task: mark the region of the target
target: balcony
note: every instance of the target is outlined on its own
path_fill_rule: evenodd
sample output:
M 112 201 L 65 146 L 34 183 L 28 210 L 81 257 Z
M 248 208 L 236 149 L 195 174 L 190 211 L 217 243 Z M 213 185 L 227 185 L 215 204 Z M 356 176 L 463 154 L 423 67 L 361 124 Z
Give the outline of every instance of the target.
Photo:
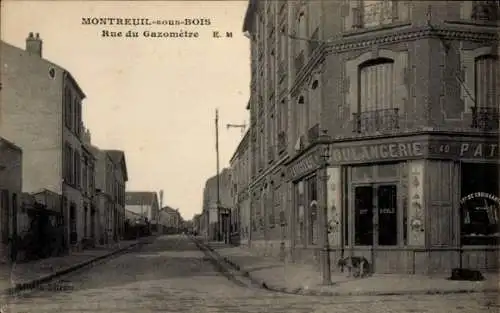
M 399 108 L 393 108 L 391 109 L 383 109 L 360 112 L 361 113 L 353 113 L 353 132 L 358 133 L 367 133 L 378 132 L 391 131 L 399 129 Z
M 492 107 L 472 107 L 472 123 L 471 128 L 478 129 L 484 131 L 499 131 L 499 121 L 500 117 L 498 108 Z
M 305 58 L 303 49 L 295 58 L 294 62 L 295 68 L 295 72 L 297 73 L 301 70 L 304 65 Z
M 308 140 L 309 144 L 315 143 L 318 140 L 319 136 L 319 124 L 316 124 L 310 128 L 309 129 L 307 135 L 308 133 Z
M 287 134 L 283 131 L 281 131 L 278 135 L 278 152 L 281 153 L 285 151 L 287 147 Z

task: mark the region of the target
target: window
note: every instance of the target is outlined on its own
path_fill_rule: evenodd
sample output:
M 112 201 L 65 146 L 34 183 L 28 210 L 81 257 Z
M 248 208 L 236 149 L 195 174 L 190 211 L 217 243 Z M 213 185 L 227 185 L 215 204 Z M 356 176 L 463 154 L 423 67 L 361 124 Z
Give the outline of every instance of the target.
M 297 102 L 297 107 L 296 111 L 297 123 L 299 133 L 296 135 L 300 136 L 305 135 L 307 130 L 308 110 L 308 109 L 305 103 L 305 98 L 304 96 L 300 96 Z
M 281 26 L 280 47 L 280 58 L 282 62 L 286 62 L 287 50 L 287 35 L 285 25 Z
M 318 215 L 319 213 L 317 199 L 318 201 L 317 184 L 317 178 L 318 177 L 314 176 L 306 180 L 307 194 L 308 217 L 309 225 L 308 229 L 309 231 L 308 238 L 309 244 L 314 245 L 318 243 Z
M 73 150 L 69 143 L 66 143 L 64 149 L 64 178 L 66 183 L 69 184 L 73 184 L 74 182 L 73 169 L 74 158 L 73 154 Z
M 392 0 L 362 0 L 362 5 L 361 9 L 363 26 L 365 27 L 369 27 L 381 25 L 388 24 L 392 22 L 392 15 L 393 5 Z
M 475 63 L 475 96 L 477 107 L 482 108 L 497 108 L 499 103 L 498 102 L 497 83 L 498 85 L 498 59 L 494 56 L 487 55 L 476 58 Z
M 360 95 L 359 100 L 360 112 L 382 109 L 393 108 L 394 77 L 393 68 L 393 60 L 382 58 L 363 63 L 360 67 Z
M 298 22 L 297 27 L 298 27 L 297 31 L 298 31 L 297 37 L 303 39 L 307 38 L 307 23 L 305 13 L 304 11 L 301 11 L 298 16 Z M 299 45 L 300 49 L 298 50 L 304 50 L 306 46 L 307 42 L 306 40 L 299 40 Z
M 72 98 L 71 91 L 69 88 L 65 88 L 64 98 L 65 116 L 65 124 L 68 129 L 72 129 L 72 122 L 73 108 L 71 98 Z
M 310 127 L 318 123 L 319 123 L 320 115 L 321 96 L 319 87 L 319 83 L 318 79 L 315 79 L 312 83 L 310 89 L 310 96 L 309 115 L 308 113 L 309 119 L 309 127 Z
M 78 188 L 81 187 L 81 160 L 80 153 L 77 151 L 75 151 L 74 154 L 74 163 L 73 168 L 74 182 L 74 186 Z
M 499 11 L 500 1 L 485 0 L 487 1 L 482 1 L 473 1 L 473 4 L 471 18 L 474 20 L 493 21 L 497 21 L 499 16 Z
M 395 78 L 393 66 L 393 60 L 384 58 L 378 58 L 380 59 L 370 60 L 362 64 L 359 69 L 359 80 L 358 111 L 355 115 L 356 121 L 356 132 L 388 130 L 398 128 L 398 113 L 397 104 L 394 103 Z
M 79 99 L 75 97 L 74 102 L 75 113 L 74 116 L 75 120 L 74 124 L 75 126 L 74 130 L 77 135 L 80 135 L 81 131 L 81 103 Z
M 500 207 L 498 174 L 500 170 L 500 166 L 496 164 L 488 164 L 462 163 L 461 170 L 461 199 L 460 203 L 461 215 L 461 245 L 498 245 L 500 241 L 499 222 Z

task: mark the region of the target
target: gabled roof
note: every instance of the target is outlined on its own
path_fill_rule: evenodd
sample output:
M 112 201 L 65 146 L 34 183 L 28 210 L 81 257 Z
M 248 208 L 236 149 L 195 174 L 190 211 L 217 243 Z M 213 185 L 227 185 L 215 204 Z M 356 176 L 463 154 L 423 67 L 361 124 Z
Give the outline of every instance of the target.
M 109 154 L 112 161 L 116 163 L 121 165 L 123 173 L 124 173 L 124 180 L 128 182 L 128 173 L 126 163 L 125 155 L 124 151 L 120 150 L 104 150 L 105 152 Z
M 83 101 L 86 97 L 86 95 L 70 71 L 61 66 L 46 59 L 42 57 L 37 56 L 33 56 L 26 50 L 1 40 L 2 49 L 13 49 L 17 52 L 19 57 L 30 57 L 39 59 L 58 70 L 65 76 L 76 89 L 80 95 Z
M 10 141 L 2 137 L 0 137 L 0 149 L 4 149 L 15 150 L 21 152 L 22 152 L 22 150 L 21 148 Z
M 168 206 L 165 206 L 160 210 L 166 213 L 172 214 L 179 213 L 178 210 L 177 210 L 173 208 Z
M 153 203 L 157 202 L 157 196 L 156 192 L 144 191 L 134 191 L 132 192 L 126 192 L 126 205 L 153 205 Z

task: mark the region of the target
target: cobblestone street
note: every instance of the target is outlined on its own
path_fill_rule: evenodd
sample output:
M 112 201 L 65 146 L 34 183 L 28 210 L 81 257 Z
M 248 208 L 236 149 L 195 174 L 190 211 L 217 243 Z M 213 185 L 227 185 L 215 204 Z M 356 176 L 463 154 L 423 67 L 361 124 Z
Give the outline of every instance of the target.
M 89 269 L 82 269 L 32 291 L 28 291 L 10 299 L 2 306 L 3 312 L 15 313 L 28 312 L 175 312 L 222 312 L 226 313 L 237 312 L 254 313 L 273 312 L 299 313 L 322 312 L 378 312 L 382 313 L 399 312 L 461 312 L 465 313 L 498 312 L 498 295 L 470 294 L 463 294 L 428 296 L 354 297 L 318 297 L 282 294 L 261 290 L 240 287 L 218 272 L 210 261 L 186 236 L 163 236 L 151 244 L 133 248 L 130 252 L 97 265 Z

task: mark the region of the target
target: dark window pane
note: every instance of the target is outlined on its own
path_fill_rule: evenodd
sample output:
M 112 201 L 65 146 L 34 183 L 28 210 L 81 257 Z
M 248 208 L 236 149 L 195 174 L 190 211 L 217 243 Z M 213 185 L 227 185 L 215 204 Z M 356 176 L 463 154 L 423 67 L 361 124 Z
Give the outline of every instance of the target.
M 395 185 L 386 185 L 378 187 L 377 198 L 379 224 L 378 233 L 378 245 L 397 245 L 398 241 L 397 222 L 397 189 Z
M 498 201 L 499 189 L 498 181 L 499 167 L 497 164 L 472 164 L 462 163 L 461 180 L 461 193 L 462 199 L 460 207 L 461 211 L 461 241 L 463 245 L 481 245 L 498 244 L 500 236 L 499 227 L 499 205 Z
M 355 245 L 373 245 L 373 188 L 370 186 L 364 186 L 362 187 L 356 187 L 354 200 L 355 202 Z

